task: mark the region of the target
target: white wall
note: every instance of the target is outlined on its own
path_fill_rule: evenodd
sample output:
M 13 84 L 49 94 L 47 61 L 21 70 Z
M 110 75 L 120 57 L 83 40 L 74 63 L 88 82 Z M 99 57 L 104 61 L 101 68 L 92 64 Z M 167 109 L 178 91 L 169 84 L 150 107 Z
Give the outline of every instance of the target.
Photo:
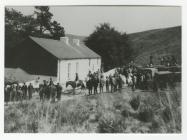
M 101 65 L 101 59 L 73 59 L 71 60 L 58 60 L 58 66 L 57 81 L 62 84 L 63 84 L 67 81 L 71 80 L 73 81 L 75 80 L 76 66 L 78 63 L 78 69 L 77 73 L 78 73 L 80 81 L 81 80 L 85 80 L 86 77 L 89 71 L 89 70 L 93 72 L 98 71 L 96 70 L 100 69 Z M 68 79 L 68 65 L 70 65 L 70 72 L 69 76 L 70 76 Z

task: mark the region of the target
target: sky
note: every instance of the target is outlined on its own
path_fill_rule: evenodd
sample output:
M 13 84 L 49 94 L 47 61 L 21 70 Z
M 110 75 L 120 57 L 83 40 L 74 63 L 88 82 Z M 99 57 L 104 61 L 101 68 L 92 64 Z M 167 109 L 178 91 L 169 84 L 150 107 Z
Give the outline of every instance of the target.
M 143 6 L 51 6 L 50 11 L 53 15 L 53 19 L 59 22 L 65 29 L 65 34 L 70 34 L 86 36 L 90 35 L 95 29 L 95 27 L 102 23 L 108 23 L 117 30 L 121 32 L 126 32 L 127 34 L 144 31 L 153 29 L 170 27 L 177 26 L 181 25 L 181 7 L 175 7 Z M 21 12 L 25 15 L 33 14 L 34 10 L 34 7 L 7 7 L 12 8 Z

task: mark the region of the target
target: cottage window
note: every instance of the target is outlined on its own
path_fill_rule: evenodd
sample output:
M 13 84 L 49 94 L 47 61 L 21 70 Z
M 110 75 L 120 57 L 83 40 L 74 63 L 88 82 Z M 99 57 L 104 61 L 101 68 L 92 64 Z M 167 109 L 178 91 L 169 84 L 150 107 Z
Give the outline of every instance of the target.
M 79 63 L 77 61 L 76 66 L 76 73 L 79 73 Z
M 71 69 L 71 63 L 68 63 L 68 79 L 70 79 Z

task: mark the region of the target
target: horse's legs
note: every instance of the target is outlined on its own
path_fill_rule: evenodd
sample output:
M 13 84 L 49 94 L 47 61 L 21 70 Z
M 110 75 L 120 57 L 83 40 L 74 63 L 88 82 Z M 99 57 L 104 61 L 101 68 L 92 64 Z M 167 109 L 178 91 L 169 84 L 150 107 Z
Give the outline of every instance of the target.
M 92 86 L 90 90 L 92 90 L 90 92 L 92 96 L 92 91 L 93 89 Z
M 97 88 L 99 87 L 96 87 L 95 90 L 96 90 L 96 94 L 98 94 Z
M 92 95 L 92 87 L 89 87 L 89 95 Z

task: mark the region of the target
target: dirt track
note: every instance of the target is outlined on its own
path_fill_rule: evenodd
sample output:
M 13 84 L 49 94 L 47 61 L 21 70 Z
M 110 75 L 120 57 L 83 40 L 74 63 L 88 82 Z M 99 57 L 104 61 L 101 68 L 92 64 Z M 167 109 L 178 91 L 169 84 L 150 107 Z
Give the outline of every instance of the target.
M 105 89 L 103 93 L 99 93 L 94 95 L 95 94 L 89 95 L 88 94 L 88 90 L 80 91 L 82 90 L 76 90 L 76 94 L 74 95 L 71 93 L 62 94 L 61 97 L 61 101 L 65 101 L 70 100 L 81 98 L 87 96 L 97 96 L 99 94 L 107 94 L 106 90 L 105 92 Z M 117 91 L 112 94 L 116 94 L 120 93 L 125 94 L 124 97 L 128 99 L 132 96 L 137 94 L 141 94 L 141 96 L 143 96 L 148 93 L 149 93 L 150 96 L 151 92 L 152 91 L 145 91 L 137 89 L 134 91 L 131 90 L 131 88 L 124 86 L 126 87 L 123 87 L 121 91 Z M 28 100 L 21 101 L 24 103 L 32 101 L 38 101 L 39 103 L 39 95 L 36 91 L 33 95 L 32 99 L 30 101 Z M 21 103 L 17 101 L 15 102 L 11 102 L 7 103 L 9 104 L 5 103 L 5 107 L 7 107 L 7 106 L 12 104 L 16 104 Z M 99 92 L 99 89 L 98 90 Z

